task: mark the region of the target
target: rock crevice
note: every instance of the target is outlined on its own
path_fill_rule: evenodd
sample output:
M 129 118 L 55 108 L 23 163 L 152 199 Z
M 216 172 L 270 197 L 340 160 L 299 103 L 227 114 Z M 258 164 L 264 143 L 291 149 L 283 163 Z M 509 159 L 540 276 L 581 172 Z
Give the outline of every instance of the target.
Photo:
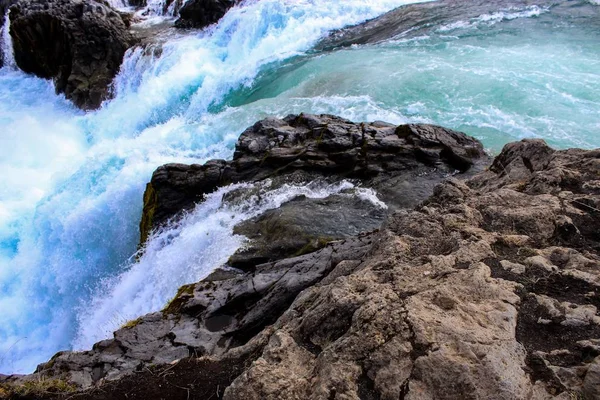
M 600 151 L 553 150 L 539 139 L 507 144 L 489 168 L 470 177 L 468 174 L 448 177 L 432 190 L 433 194 L 410 209 L 395 208 L 378 230 L 330 242 L 315 252 L 253 266 L 248 272 L 220 271 L 202 282 L 185 286 L 163 312 L 143 316 L 138 322 L 116 332 L 114 338 L 97 344 L 89 353 L 60 353 L 38 369 L 38 376 L 60 377 L 83 387 L 98 385 L 116 398 L 127 388 L 130 393 L 174 394 L 163 386 L 164 381 L 143 372 L 150 365 L 177 361 L 159 370 L 169 369 L 186 376 L 192 368 L 206 368 L 216 374 L 212 390 L 219 399 L 597 399 L 600 379 Z M 387 158 L 388 153 L 369 150 L 375 156 L 344 170 L 371 180 L 391 171 L 394 165 L 420 165 L 415 156 L 424 149 L 435 149 L 425 159 L 452 170 L 473 154 L 472 141 L 437 127 L 409 126 L 400 128 L 382 123 L 362 126 L 328 116 L 261 121 L 240 137 L 240 148 L 232 162 L 209 162 L 206 166 L 167 166 L 157 172 L 184 171 L 200 193 L 208 170 L 231 168 L 235 173 L 248 173 L 245 180 L 272 176 L 288 153 L 301 171 L 313 168 L 336 171 L 337 165 L 315 140 L 345 141 L 347 152 L 357 148 L 351 136 L 356 133 L 356 141 L 370 140 L 392 141 L 396 157 L 387 169 L 377 169 L 372 160 Z M 207 384 L 176 381 L 183 389 L 182 398 L 205 394 Z M 136 390 L 132 371 L 142 371 L 146 384 Z M 281 156 L 256 167 L 266 149 Z M 235 162 L 249 159 L 243 172 L 235 172 Z M 442 155 L 450 147 L 453 155 L 450 161 Z M 92 389 L 85 394 L 105 399 Z M 179 188 L 187 180 L 173 180 Z M 329 127 L 315 121 L 331 120 Z

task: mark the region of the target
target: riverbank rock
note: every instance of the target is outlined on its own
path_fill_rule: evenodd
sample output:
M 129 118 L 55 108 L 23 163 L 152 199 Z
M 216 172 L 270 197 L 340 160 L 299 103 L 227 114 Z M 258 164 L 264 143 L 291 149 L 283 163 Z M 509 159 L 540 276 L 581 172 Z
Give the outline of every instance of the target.
M 40 77 L 54 80 L 57 93 L 62 93 L 77 106 L 86 110 L 98 108 L 104 100 L 110 97 L 110 86 L 120 67 L 126 50 L 136 42 L 128 30 L 128 19 L 103 1 L 59 0 L 20 0 L 10 8 L 11 34 L 17 66 L 25 72 L 34 74 Z
M 183 4 L 179 10 L 179 18 L 174 25 L 181 28 L 203 28 L 217 22 L 225 15 L 228 10 L 239 2 L 239 0 L 189 0 Z
M 260 121 L 242 133 L 238 141 L 232 161 L 212 160 L 203 165 L 168 164 L 157 169 L 147 187 L 144 197 L 144 210 L 140 226 L 142 244 L 152 229 L 159 229 L 168 219 L 177 219 L 182 212 L 190 210 L 207 194 L 222 186 L 239 182 L 268 183 L 271 191 L 286 185 L 290 186 L 321 182 L 321 187 L 338 184 L 343 181 L 352 182 L 353 188 L 325 198 L 312 199 L 305 196 L 236 226 L 236 232 L 251 238 L 250 244 L 230 258 L 230 266 L 247 270 L 257 264 L 316 250 L 330 241 L 344 238 L 379 227 L 387 213 L 396 209 L 413 207 L 432 193 L 434 186 L 454 173 L 466 177 L 480 169 L 489 159 L 478 141 L 461 133 L 430 125 L 393 125 L 382 122 L 356 123 L 335 116 L 302 114 L 289 116 L 283 119 L 271 118 Z M 239 190 L 229 194 L 226 200 L 240 202 L 257 191 L 257 186 L 247 190 Z
M 600 337 L 600 150 L 553 150 L 540 140 L 527 140 L 507 145 L 487 169 L 464 181 L 451 177 L 435 187 L 433 195 L 410 210 L 401 208 L 388 217 L 380 229 L 330 243 L 315 252 L 255 266 L 251 272 L 223 271 L 198 283 L 184 286 L 164 311 L 146 315 L 115 332 L 114 338 L 98 343 L 89 352 L 61 352 L 30 377 L 3 378 L 5 391 L 26 379 L 60 380 L 87 389 L 76 393 L 91 399 L 178 398 L 263 399 L 594 399 L 598 397 Z

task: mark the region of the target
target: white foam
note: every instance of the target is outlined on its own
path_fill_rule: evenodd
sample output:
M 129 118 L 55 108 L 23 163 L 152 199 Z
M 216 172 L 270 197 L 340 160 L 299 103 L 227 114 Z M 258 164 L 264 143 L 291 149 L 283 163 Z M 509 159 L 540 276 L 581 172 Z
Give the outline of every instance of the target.
M 520 18 L 528 18 L 537 17 L 550 11 L 550 7 L 533 5 L 521 9 L 517 8 L 510 8 L 506 10 L 482 15 L 472 18 L 467 21 L 457 21 L 451 24 L 443 25 L 436 29 L 437 32 L 441 32 L 443 33 L 463 29 L 473 28 L 481 26 L 490 26 L 503 21 L 509 21 Z
M 174 294 L 174 289 L 186 283 L 195 282 L 207 276 L 215 267 L 223 264 L 244 242 L 244 238 L 233 234 L 233 227 L 237 224 L 260 214 L 269 209 L 274 209 L 299 196 L 310 198 L 325 198 L 333 194 L 342 193 L 349 196 L 354 194 L 347 192 L 356 188 L 348 180 L 335 184 L 311 183 L 304 186 L 286 185 L 273 190 L 269 189 L 270 183 L 255 185 L 243 183 L 224 187 L 209 195 L 191 212 L 180 221 L 152 234 L 139 261 L 126 267 L 126 271 L 114 278 L 106 280 L 102 289 L 91 302 L 83 305 L 79 318 L 80 329 L 73 346 L 76 350 L 88 348 L 95 342 L 107 337 L 126 321 L 149 312 L 160 310 Z M 225 194 L 241 189 L 254 188 L 258 189 L 257 193 L 237 204 L 223 204 L 222 199 Z M 357 189 L 355 195 L 380 207 L 387 208 L 371 189 Z
M 3 61 L 3 67 L 6 68 L 12 69 L 16 68 L 16 64 L 14 56 L 14 51 L 12 41 L 10 34 L 10 19 L 7 11 L 6 15 L 4 17 L 4 22 L 2 28 L 0 32 L 0 51 Z
M 0 74 L 0 164 L 7 173 L 0 175 L 0 296 L 0 329 L 0 372 L 31 372 L 37 363 L 47 360 L 56 351 L 68 348 L 76 333 L 79 319 L 73 307 L 102 297 L 98 292 L 101 281 L 116 282 L 136 248 L 143 190 L 155 167 L 168 162 L 201 163 L 211 158 L 228 158 L 239 133 L 268 112 L 249 107 L 247 112 L 225 109 L 217 114 L 206 112 L 219 103 L 230 91 L 250 84 L 263 66 L 307 51 L 326 31 L 364 20 L 410 1 L 398 0 L 338 0 L 325 3 L 319 1 L 263 0 L 247 2 L 230 10 L 220 24 L 186 37 L 173 39 L 164 45 L 160 56 L 136 48 L 128 53 L 115 83 L 116 98 L 104 104 L 101 110 L 85 114 L 75 109 L 61 96 L 56 96 L 49 82 L 4 69 Z M 180 280 L 173 278 L 150 303 L 154 309 L 161 307 L 160 301 L 174 295 Z M 171 267 L 164 263 L 155 277 L 166 276 Z M 146 296 L 145 287 L 140 292 L 128 294 L 124 299 Z M 136 288 L 134 280 L 123 279 L 123 287 Z M 90 343 L 90 335 L 82 334 L 79 343 Z M 90 321 L 105 321 L 102 316 L 91 317 Z M 235 237 L 224 248 L 236 245 Z
M 113 7 L 119 9 L 123 9 L 127 7 L 128 5 L 127 1 L 125 0 L 107 0 L 108 3 Z

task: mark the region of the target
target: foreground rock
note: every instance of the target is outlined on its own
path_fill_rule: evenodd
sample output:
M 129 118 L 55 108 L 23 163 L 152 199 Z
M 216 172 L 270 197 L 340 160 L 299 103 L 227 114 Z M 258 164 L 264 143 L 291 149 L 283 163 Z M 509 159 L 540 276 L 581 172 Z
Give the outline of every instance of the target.
M 597 399 L 600 379 L 600 235 L 600 150 L 553 151 L 543 141 L 529 140 L 507 145 L 487 170 L 466 181 L 452 178 L 437 186 L 433 195 L 412 210 L 400 210 L 389 217 L 380 230 L 332 243 L 313 253 L 257 266 L 254 272 L 218 276 L 184 287 L 163 312 L 147 315 L 115 333 L 115 338 L 97 344 L 91 352 L 59 354 L 38 369 L 38 376 L 63 380 L 83 386 L 103 383 L 135 369 L 139 372 L 79 394 L 94 399 L 173 398 L 282 399 Z
M 414 211 L 401 211 L 392 216 L 374 240 L 368 255 L 350 266 L 345 262 L 325 280 L 302 293 L 272 328 L 262 333 L 269 339 L 259 359 L 227 389 L 224 398 L 242 399 L 297 398 L 328 398 L 437 399 L 492 398 L 496 399 L 597 398 L 600 327 L 600 260 L 598 256 L 600 219 L 600 151 L 554 151 L 540 141 L 526 141 L 508 145 L 487 171 L 465 183 L 453 179 L 437 187 L 435 195 Z
M 237 0 L 188 0 L 179 9 L 179 18 L 176 22 L 175 25 L 180 28 L 203 28 L 217 22 L 225 15 L 227 11 L 241 1 Z
M 134 43 L 134 38 L 128 31 L 128 22 L 122 15 L 103 1 L 59 0 L 19 0 L 10 10 L 11 34 L 17 66 L 25 72 L 34 74 L 40 77 L 54 80 L 57 92 L 62 93 L 77 106 L 86 110 L 98 108 L 104 100 L 110 97 L 110 86 L 113 79 L 118 72 L 126 50 Z
M 168 164 L 156 170 L 144 196 L 144 210 L 140 227 L 142 244 L 152 229 L 160 228 L 166 221 L 195 206 L 205 195 L 224 185 L 240 182 L 264 182 L 269 179 L 271 190 L 284 185 L 301 185 L 320 180 L 330 184 L 349 178 L 364 188 L 374 189 L 390 210 L 413 207 L 432 193 L 434 186 L 451 174 L 460 173 L 465 176 L 476 171 L 489 160 L 479 142 L 461 133 L 430 125 L 394 125 L 381 122 L 358 124 L 335 116 L 302 114 L 289 116 L 283 119 L 265 119 L 248 128 L 239 138 L 232 161 L 212 160 L 203 165 Z M 236 254 L 230 261 L 231 266 L 249 270 L 258 263 L 272 261 L 318 248 L 332 240 L 345 238 L 378 227 L 387 213 L 379 206 L 359 197 L 349 197 L 342 194 L 317 200 L 302 198 L 260 216 L 237 227 L 236 232 L 253 239 L 250 247 Z M 244 192 L 230 193 L 228 200 L 243 200 Z

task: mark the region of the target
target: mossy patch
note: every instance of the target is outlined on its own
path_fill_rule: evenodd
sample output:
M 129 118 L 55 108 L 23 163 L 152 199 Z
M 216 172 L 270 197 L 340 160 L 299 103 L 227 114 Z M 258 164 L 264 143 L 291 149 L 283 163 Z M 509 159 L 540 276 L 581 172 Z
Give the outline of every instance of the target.
M 141 317 L 137 318 L 138 319 L 128 321 L 120 327 L 122 328 L 120 329 L 130 329 L 135 327 L 141 323 L 142 319 Z
M 177 314 L 180 310 L 183 305 L 193 295 L 195 284 L 184 285 L 179 288 L 175 296 L 170 300 L 162 311 L 164 316 L 171 314 Z
M 39 378 L 41 379 L 32 380 L 17 384 L 12 383 L 0 384 L 0 399 L 38 398 L 46 397 L 50 395 L 69 393 L 76 391 L 77 387 L 61 379 Z
M 145 243 L 153 227 L 153 222 L 158 202 L 157 199 L 157 195 L 152 183 L 147 183 L 143 198 L 143 208 L 142 217 L 140 223 L 140 241 L 139 246 L 142 247 Z

